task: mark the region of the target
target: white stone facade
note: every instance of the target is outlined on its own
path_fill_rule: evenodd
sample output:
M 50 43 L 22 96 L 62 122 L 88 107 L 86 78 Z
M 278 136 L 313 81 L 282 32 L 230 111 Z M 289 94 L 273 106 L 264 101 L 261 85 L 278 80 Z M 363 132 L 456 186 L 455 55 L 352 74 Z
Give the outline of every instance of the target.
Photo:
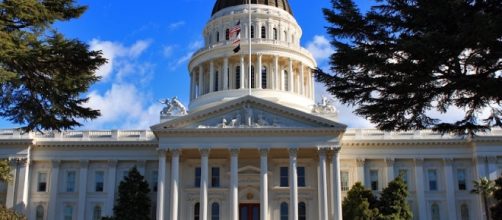
M 256 28 L 253 42 L 252 65 L 259 69 L 266 65 L 266 76 L 260 71 L 256 73 L 254 86 L 249 96 L 247 40 L 247 6 L 228 7 L 214 14 L 204 30 L 205 48 L 195 53 L 189 65 L 190 81 L 190 111 L 188 115 L 167 117 L 147 131 L 71 131 L 21 134 L 18 130 L 0 130 L 0 158 L 10 159 L 14 182 L 0 184 L 0 202 L 27 215 L 30 220 L 59 220 L 65 219 L 88 220 L 111 215 L 118 185 L 129 168 L 136 166 L 150 183 L 153 206 L 151 212 L 153 218 L 175 220 L 198 219 L 244 220 L 249 219 L 276 220 L 284 219 L 295 220 L 309 219 L 341 220 L 341 201 L 349 187 L 359 181 L 377 194 L 398 174 L 403 174 L 410 191 L 409 201 L 416 220 L 443 219 L 482 219 L 484 215 L 479 196 L 469 193 L 472 188 L 472 181 L 486 176 L 493 180 L 502 174 L 502 130 L 496 129 L 469 139 L 450 135 L 440 135 L 427 130 L 407 132 L 383 132 L 371 129 L 347 129 L 345 125 L 337 123 L 333 114 L 311 113 L 314 106 L 313 77 L 310 69 L 317 65 L 309 52 L 300 47 L 301 30 L 291 14 L 274 7 L 259 5 L 252 6 L 252 25 Z M 226 40 L 225 31 L 240 20 L 243 28 L 242 50 L 238 55 L 232 52 L 231 40 Z M 267 31 L 262 39 L 261 26 Z M 245 67 L 236 72 L 236 66 Z

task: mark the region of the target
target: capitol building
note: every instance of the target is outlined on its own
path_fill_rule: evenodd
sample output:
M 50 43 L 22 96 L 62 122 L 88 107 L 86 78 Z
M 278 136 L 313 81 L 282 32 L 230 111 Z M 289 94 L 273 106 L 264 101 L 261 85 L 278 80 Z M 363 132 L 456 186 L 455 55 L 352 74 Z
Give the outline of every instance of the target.
M 136 166 L 149 183 L 151 190 L 152 207 L 151 214 L 153 219 L 168 220 L 342 220 L 342 200 L 352 185 L 359 181 L 376 195 L 396 177 L 402 174 L 409 191 L 408 200 L 415 220 L 482 220 L 485 215 L 480 196 L 470 193 L 474 180 L 484 177 L 494 179 L 502 174 L 502 130 L 498 129 L 469 138 L 435 133 L 429 130 L 401 132 L 385 132 L 373 129 L 350 128 L 338 122 L 337 113 L 329 99 L 315 102 L 313 70 L 317 63 L 308 51 L 300 46 L 302 30 L 296 21 L 288 0 L 253 0 L 249 7 L 244 0 L 217 0 L 210 18 L 203 31 L 205 46 L 193 55 L 188 65 L 190 101 L 186 109 L 176 98 L 163 100 L 166 106 L 159 116 L 159 123 L 144 131 L 76 131 L 23 133 L 15 129 L 0 130 L 0 158 L 9 160 L 14 181 L 0 184 L 0 203 L 26 214 L 29 220 L 96 220 L 104 216 L 112 216 L 118 186 L 130 168 Z M 236 23 L 241 26 L 240 51 L 234 52 L 236 46 L 234 36 Z

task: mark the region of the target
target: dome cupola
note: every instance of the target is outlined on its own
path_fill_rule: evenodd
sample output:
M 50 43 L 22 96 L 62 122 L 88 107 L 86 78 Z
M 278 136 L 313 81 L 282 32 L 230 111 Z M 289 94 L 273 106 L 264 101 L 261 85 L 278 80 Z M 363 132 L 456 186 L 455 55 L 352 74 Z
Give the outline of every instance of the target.
M 266 5 L 279 8 L 284 10 L 291 14 L 292 16 L 292 11 L 289 3 L 288 0 L 251 0 L 251 4 L 257 4 Z M 248 4 L 249 0 L 217 0 L 213 8 L 212 15 L 216 14 L 219 11 L 226 8 L 239 5 L 243 5 Z

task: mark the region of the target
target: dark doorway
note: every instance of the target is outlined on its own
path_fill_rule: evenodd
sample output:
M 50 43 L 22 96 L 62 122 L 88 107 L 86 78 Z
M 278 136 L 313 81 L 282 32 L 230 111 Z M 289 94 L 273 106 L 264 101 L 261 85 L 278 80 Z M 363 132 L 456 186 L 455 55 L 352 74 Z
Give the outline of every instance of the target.
M 239 211 L 239 220 L 260 220 L 260 204 L 240 204 Z

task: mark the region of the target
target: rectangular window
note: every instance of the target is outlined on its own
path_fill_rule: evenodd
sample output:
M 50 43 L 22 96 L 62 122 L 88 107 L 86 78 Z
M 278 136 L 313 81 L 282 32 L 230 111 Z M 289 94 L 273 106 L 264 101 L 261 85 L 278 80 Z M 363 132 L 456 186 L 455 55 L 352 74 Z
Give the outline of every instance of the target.
M 289 175 L 288 171 L 289 173 L 288 167 L 280 167 L 280 186 L 283 187 L 287 187 L 289 186 L 288 177 L 289 179 Z
M 399 175 L 402 177 L 405 184 L 408 185 L 408 170 L 406 169 L 400 169 L 399 171 Z
M 236 68 L 235 74 L 236 78 L 235 83 L 235 87 L 236 89 L 240 89 L 241 73 L 241 68 L 242 67 L 238 66 Z
M 297 175 L 298 181 L 297 179 L 298 185 L 298 187 L 305 187 L 306 185 L 305 168 L 306 167 L 297 167 Z
M 64 220 L 72 220 L 73 218 L 73 207 L 68 205 L 66 207 L 65 205 L 64 212 Z
M 40 192 L 46 192 L 47 190 L 47 173 L 41 172 L 42 173 L 38 173 L 38 182 L 37 191 Z
M 152 177 L 151 181 L 152 187 L 153 192 L 157 192 L 158 190 L 158 171 L 153 171 L 152 173 Z
M 341 190 L 344 191 L 348 191 L 349 189 L 349 172 L 345 171 L 341 171 Z
M 66 192 L 75 192 L 76 178 L 76 172 L 74 171 L 68 171 L 66 177 Z
M 434 169 L 430 169 L 432 170 L 428 170 L 429 189 L 431 191 L 436 191 L 438 190 L 437 181 L 437 171 Z
M 194 185 L 196 187 L 200 187 L 201 181 L 201 169 L 200 167 L 196 167 L 195 170 L 195 177 L 194 182 L 195 180 Z
M 104 171 L 96 171 L 95 174 L 95 192 L 103 192 L 104 190 Z
M 458 169 L 457 172 L 458 189 L 459 190 L 465 191 L 467 189 L 466 182 L 466 170 L 464 169 Z
M 215 188 L 220 187 L 220 168 L 218 167 L 212 167 L 211 172 L 212 170 L 211 175 L 211 186 Z
M 376 170 L 371 170 L 370 173 L 371 188 L 373 191 L 377 191 L 379 189 L 378 186 L 379 188 L 378 181 L 378 171 Z

